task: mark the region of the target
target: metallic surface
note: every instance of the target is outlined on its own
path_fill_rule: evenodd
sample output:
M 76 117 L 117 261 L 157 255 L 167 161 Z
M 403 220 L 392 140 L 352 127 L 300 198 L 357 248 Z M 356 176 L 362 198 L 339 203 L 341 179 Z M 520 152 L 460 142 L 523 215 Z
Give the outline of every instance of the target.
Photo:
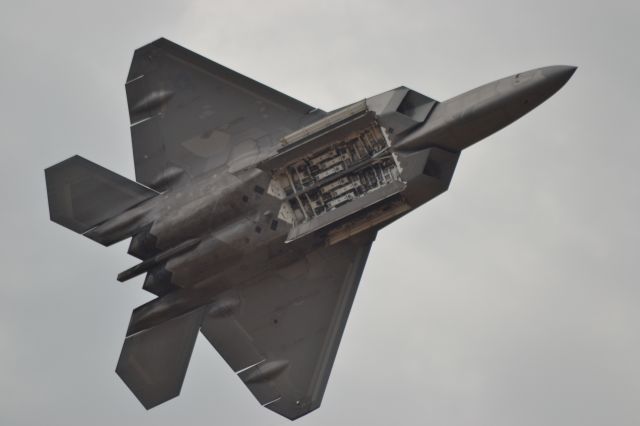
M 523 116 L 546 100 L 561 88 L 575 72 L 576 67 L 568 66 L 550 66 L 519 73 L 482 86 L 443 102 L 436 107 L 428 121 L 406 137 L 395 146 L 397 150 L 417 150 L 432 146 L 436 146 L 453 151 L 459 151 L 488 136 Z
M 462 150 L 512 122 L 552 96 L 572 75 L 576 67 L 546 67 L 504 78 L 441 103 L 403 86 L 328 113 L 311 107 L 161 38 L 135 51 L 126 85 L 137 184 L 77 156 L 45 170 L 51 220 L 107 246 L 130 237 L 129 253 L 141 261 L 117 276 L 122 282 L 146 272 L 143 288 L 158 296 L 133 311 L 116 371 L 147 409 L 179 395 L 198 331 L 212 344 L 262 405 L 288 418 L 295 419 L 319 407 L 372 242 L 380 229 L 447 190 Z

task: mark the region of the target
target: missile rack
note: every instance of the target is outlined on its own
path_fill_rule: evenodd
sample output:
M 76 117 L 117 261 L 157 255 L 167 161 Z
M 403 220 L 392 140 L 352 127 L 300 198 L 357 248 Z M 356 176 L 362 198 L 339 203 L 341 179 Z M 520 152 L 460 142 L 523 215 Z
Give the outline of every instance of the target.
M 398 171 L 396 163 L 387 151 L 388 146 L 380 127 L 373 125 L 356 133 L 344 140 L 302 158 L 286 166 L 276 178 L 285 192 L 295 216 L 295 223 L 303 222 L 332 210 L 398 179 Z

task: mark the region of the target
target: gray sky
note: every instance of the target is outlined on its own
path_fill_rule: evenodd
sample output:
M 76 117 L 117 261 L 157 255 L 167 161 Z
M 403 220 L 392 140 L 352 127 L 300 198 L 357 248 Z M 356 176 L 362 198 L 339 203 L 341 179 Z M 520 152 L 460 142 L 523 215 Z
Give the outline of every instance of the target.
M 372 250 L 321 408 L 295 423 L 299 425 L 617 425 L 640 425 L 640 290 L 637 276 L 640 236 L 640 145 L 637 141 L 640 60 L 638 54 L 640 3 L 619 1 L 304 1 L 21 1 L 4 0 L 0 20 L 0 121 L 2 196 L 0 252 L 4 275 L 0 295 L 0 425 L 192 425 L 286 425 L 289 421 L 261 407 L 205 339 L 198 339 L 181 396 L 147 413 L 114 372 L 131 310 L 151 297 L 140 289 L 141 279 L 122 285 L 114 277 L 136 261 L 126 254 L 126 242 L 106 249 L 49 221 L 43 169 L 77 153 L 131 178 L 133 171 L 124 83 L 134 49 L 162 36 L 326 111 L 403 84 L 440 101 L 489 81 L 538 66 L 565 64 L 580 66 L 572 80 L 553 98 L 515 124 L 464 152 L 449 191 L 380 233 Z

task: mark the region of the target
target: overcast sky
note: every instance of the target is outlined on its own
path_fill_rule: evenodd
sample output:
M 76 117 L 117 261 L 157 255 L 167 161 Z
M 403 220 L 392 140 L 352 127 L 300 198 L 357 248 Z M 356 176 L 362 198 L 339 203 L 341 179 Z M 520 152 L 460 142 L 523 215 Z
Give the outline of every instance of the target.
M 180 397 L 147 412 L 114 373 L 131 310 L 151 297 L 140 289 L 142 278 L 119 284 L 115 275 L 137 262 L 126 254 L 127 242 L 105 248 L 49 221 L 43 169 L 77 153 L 132 179 L 134 175 L 124 84 L 134 49 L 162 36 L 326 111 L 403 84 L 440 101 L 492 80 L 539 66 L 564 64 L 580 66 L 571 81 L 549 101 L 519 121 L 463 153 L 449 191 L 381 232 L 373 247 L 320 410 L 296 421 L 296 425 L 581 425 L 640 425 L 640 284 L 638 277 L 640 230 L 640 146 L 638 139 L 640 84 L 640 4 L 636 1 L 374 1 L 50 1 L 3 1 L 0 17 L 0 154 L 1 192 L 0 228 L 3 281 L 0 285 L 0 425 L 288 425 L 289 421 L 261 407 L 206 340 L 198 339 Z

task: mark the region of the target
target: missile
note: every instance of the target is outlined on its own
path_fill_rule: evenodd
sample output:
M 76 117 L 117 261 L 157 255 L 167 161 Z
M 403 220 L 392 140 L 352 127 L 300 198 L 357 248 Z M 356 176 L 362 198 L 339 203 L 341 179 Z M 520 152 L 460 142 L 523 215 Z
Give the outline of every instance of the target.
M 416 151 L 432 147 L 438 147 L 456 153 L 479 141 L 510 124 L 542 103 L 559 90 L 570 78 L 578 67 L 571 66 L 550 66 L 519 73 L 484 85 L 438 104 L 424 123 L 417 128 L 395 142 L 393 149 L 397 151 Z

